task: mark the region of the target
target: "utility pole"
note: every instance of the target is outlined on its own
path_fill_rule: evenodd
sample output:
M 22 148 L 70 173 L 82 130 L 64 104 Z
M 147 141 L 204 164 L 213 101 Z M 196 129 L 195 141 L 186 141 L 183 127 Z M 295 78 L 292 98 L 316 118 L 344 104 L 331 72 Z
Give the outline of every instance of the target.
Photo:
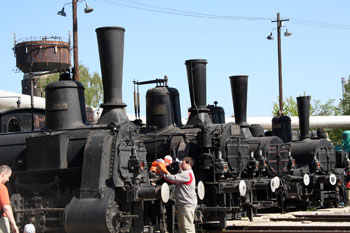
M 79 69 L 78 50 L 78 31 L 77 12 L 77 6 L 78 2 L 80 2 L 84 1 L 86 5 L 85 9 L 84 10 L 85 13 L 89 13 L 93 11 L 94 10 L 93 8 L 88 6 L 85 0 L 72 0 L 71 4 L 72 4 L 73 33 L 73 54 L 74 66 L 72 70 L 73 76 L 74 81 L 79 81 Z M 64 6 L 68 4 L 70 4 L 70 1 L 69 3 L 65 3 L 62 9 L 56 13 L 61 16 L 66 16 L 66 14 L 64 11 Z
M 77 1 L 79 0 L 72 0 L 73 24 L 73 54 L 74 66 L 73 75 L 74 81 L 79 81 L 79 70 L 78 51 L 78 35 L 77 10 Z
M 278 67 L 279 85 L 279 116 L 283 116 L 283 100 L 282 81 L 282 64 L 281 45 L 281 27 L 283 26 L 283 22 L 285 21 L 289 21 L 289 19 L 280 19 L 280 14 L 278 11 L 277 16 L 277 20 L 273 20 L 272 22 L 277 22 L 277 29 L 278 53 Z M 286 35 L 287 31 L 285 34 Z

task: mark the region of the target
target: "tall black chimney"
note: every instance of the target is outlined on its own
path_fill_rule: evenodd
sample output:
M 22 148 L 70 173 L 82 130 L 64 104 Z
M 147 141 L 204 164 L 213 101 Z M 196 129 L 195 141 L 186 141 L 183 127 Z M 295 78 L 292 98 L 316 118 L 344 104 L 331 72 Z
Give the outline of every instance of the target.
M 104 27 L 96 29 L 99 51 L 100 60 L 104 93 L 104 102 L 101 106 L 103 111 L 99 120 L 99 123 L 106 124 L 113 122 L 121 122 L 129 120 L 125 111 L 126 104 L 122 100 L 122 82 L 123 64 L 124 42 L 124 35 L 125 29 L 121 27 Z
M 246 112 L 247 112 L 247 92 L 248 76 L 246 75 L 237 75 L 235 76 L 230 76 L 231 89 L 232 95 L 233 104 L 235 116 L 235 123 L 240 125 L 242 127 L 248 127 Z
M 206 98 L 206 68 L 207 60 L 203 59 L 195 59 L 193 60 L 186 60 L 185 63 L 187 69 L 187 73 L 190 95 L 191 103 L 190 114 L 187 125 L 191 124 L 204 123 L 212 123 L 208 114 L 209 110 L 207 107 Z
M 307 139 L 305 138 L 310 138 L 309 133 L 309 122 L 310 102 L 310 96 L 299 96 L 301 97 L 297 97 L 298 112 L 299 118 L 300 138 L 300 140 Z

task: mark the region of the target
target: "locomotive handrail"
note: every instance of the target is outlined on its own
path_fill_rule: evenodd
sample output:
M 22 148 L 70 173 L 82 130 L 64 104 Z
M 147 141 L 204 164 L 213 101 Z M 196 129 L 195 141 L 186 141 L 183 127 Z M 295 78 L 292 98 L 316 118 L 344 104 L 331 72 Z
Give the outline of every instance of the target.
M 139 89 L 139 85 L 144 85 L 149 84 L 156 83 L 156 86 L 162 86 L 160 85 L 167 86 L 168 79 L 166 75 L 165 74 L 164 79 L 157 79 L 145 81 L 139 82 L 134 80 L 133 82 L 134 84 L 134 102 L 135 118 L 138 120 L 140 120 L 140 98 Z M 136 87 L 137 85 L 137 89 L 136 91 Z
M 59 211 L 63 212 L 64 210 L 64 208 L 31 208 L 31 209 L 15 210 L 14 211 L 15 213 L 19 213 L 34 212 L 32 211 L 39 212 L 37 211 L 42 212 L 55 212 Z

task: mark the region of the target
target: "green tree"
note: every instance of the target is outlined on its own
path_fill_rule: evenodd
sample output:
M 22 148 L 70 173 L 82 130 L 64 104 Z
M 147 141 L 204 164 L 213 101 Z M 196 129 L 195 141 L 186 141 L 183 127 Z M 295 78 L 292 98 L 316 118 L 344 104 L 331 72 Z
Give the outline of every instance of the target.
M 53 74 L 51 74 L 46 76 L 46 77 L 39 78 L 36 84 L 36 85 L 40 92 L 42 97 L 44 97 L 46 96 L 45 89 L 47 85 L 51 82 L 54 82 L 59 80 L 59 74 L 57 73 Z
M 349 75 L 348 82 L 344 85 L 345 89 L 345 94 L 344 92 L 343 97 L 340 101 L 339 107 L 342 115 L 350 115 L 350 77 Z
M 348 82 L 344 85 L 345 91 L 342 97 L 344 98 L 340 99 L 340 102 L 338 106 L 338 110 L 340 115 L 350 115 L 350 77 L 349 75 Z M 341 145 L 341 138 L 342 132 L 350 129 L 344 128 L 342 129 L 334 129 L 328 134 L 330 135 L 334 138 L 337 145 Z
M 80 65 L 79 68 L 79 72 L 80 76 L 79 77 L 80 81 L 83 85 L 85 88 L 84 92 L 85 96 L 85 100 L 86 106 L 97 107 L 100 105 L 103 100 L 103 91 L 102 80 L 98 73 L 96 71 L 92 74 L 89 73 L 89 68 L 82 65 Z M 52 74 L 50 75 L 46 78 L 39 79 L 37 85 L 42 94 L 43 97 L 45 97 L 45 91 L 44 91 L 48 83 L 59 80 L 59 75 L 57 72 L 56 74 Z
M 290 98 L 285 99 L 285 101 L 283 101 L 283 111 L 284 115 L 292 116 L 296 116 L 298 115 L 297 104 L 293 97 L 288 97 Z M 272 113 L 274 116 L 278 116 L 279 108 L 279 103 L 275 102 L 273 104 L 273 109 Z
M 290 96 L 283 101 L 283 111 L 284 115 L 291 116 L 298 116 L 298 111 L 296 99 Z M 327 111 L 324 109 L 327 109 L 327 105 L 321 105 L 319 100 L 312 100 L 312 98 L 311 97 L 310 110 L 310 115 L 318 115 L 317 112 Z M 277 116 L 279 111 L 279 104 L 276 102 L 274 102 L 273 105 L 273 112 L 272 112 L 274 116 Z M 303 92 L 305 93 L 301 96 L 307 96 L 306 92 Z
M 86 67 L 80 64 L 79 69 L 79 75 L 80 82 L 84 85 L 85 89 L 84 94 L 85 94 L 85 98 L 86 106 L 97 107 L 102 103 L 103 99 L 103 89 L 102 80 L 98 73 L 96 71 L 92 74 L 89 73 L 89 69 Z

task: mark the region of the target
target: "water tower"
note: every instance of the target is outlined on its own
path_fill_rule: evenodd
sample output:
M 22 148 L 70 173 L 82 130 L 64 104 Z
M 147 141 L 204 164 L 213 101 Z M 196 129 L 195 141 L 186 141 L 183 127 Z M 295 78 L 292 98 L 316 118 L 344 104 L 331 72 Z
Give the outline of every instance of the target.
M 16 66 L 24 73 L 24 77 L 22 81 L 22 94 L 25 94 L 37 96 L 42 96 L 42 94 L 35 84 L 36 84 L 40 77 L 44 78 L 44 74 L 59 72 L 70 68 L 71 64 L 70 48 L 70 41 L 65 41 L 59 37 L 41 37 L 39 38 L 34 38 L 24 39 L 17 41 L 15 39 L 15 45 L 14 50 L 16 58 Z M 33 93 L 31 84 L 33 81 Z

